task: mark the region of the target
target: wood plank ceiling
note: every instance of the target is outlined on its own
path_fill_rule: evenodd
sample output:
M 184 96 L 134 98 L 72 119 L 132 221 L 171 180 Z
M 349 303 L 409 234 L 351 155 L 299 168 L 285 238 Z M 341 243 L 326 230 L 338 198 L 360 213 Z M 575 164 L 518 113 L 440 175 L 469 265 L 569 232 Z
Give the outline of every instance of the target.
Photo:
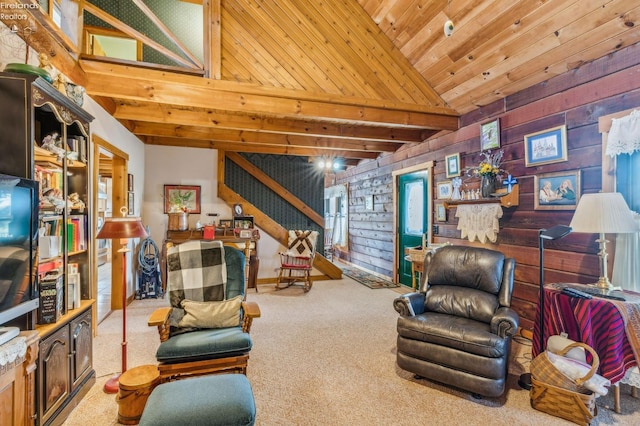
M 636 27 L 640 14 L 640 2 L 634 0 L 238 0 L 205 0 L 203 9 L 211 24 L 213 79 L 187 72 L 175 73 L 171 67 L 156 71 L 127 64 L 115 64 L 84 56 L 79 77 L 89 93 L 142 140 L 149 144 L 206 147 L 231 151 L 310 156 L 331 155 L 355 162 L 395 151 L 404 144 L 419 143 L 442 132 L 458 129 L 458 116 L 640 41 L 640 32 Z M 452 37 L 445 37 L 442 26 L 449 18 L 456 24 Z

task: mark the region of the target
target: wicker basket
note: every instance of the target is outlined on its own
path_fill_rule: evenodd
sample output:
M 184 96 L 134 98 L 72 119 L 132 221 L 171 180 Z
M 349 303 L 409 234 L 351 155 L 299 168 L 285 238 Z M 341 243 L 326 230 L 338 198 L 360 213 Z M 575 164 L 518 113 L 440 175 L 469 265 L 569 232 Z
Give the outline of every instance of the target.
M 426 251 L 421 248 L 423 247 L 413 247 L 415 248 L 411 248 L 407 249 L 407 253 L 409 256 L 412 262 L 423 262 L 425 255 Z
M 599 365 L 599 359 L 597 353 L 588 345 L 577 342 L 569 345 L 557 353 L 563 357 L 573 347 L 582 347 L 591 354 L 593 358 L 591 368 L 585 376 L 574 380 L 566 376 L 553 365 L 547 356 L 546 351 L 537 356 L 531 363 L 531 375 L 532 387 L 530 393 L 530 401 L 533 408 L 581 425 L 588 425 L 597 413 L 595 401 L 595 394 L 581 385 L 593 376 Z
M 597 410 L 594 393 L 586 394 L 571 391 L 538 381 L 533 376 L 531 377 L 532 385 L 530 393 L 530 398 L 531 406 L 535 409 L 570 421 L 580 425 L 589 425 L 591 421 L 597 414 Z

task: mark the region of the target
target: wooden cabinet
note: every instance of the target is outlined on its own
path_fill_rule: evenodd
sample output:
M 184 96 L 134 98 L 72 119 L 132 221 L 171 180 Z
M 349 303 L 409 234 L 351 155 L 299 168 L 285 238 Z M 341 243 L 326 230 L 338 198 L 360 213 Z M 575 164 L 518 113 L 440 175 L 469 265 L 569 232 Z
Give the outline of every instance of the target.
M 0 103 L 4 106 L 0 121 L 3 134 L 0 140 L 0 169 L 3 173 L 38 180 L 40 184 L 40 225 L 38 280 L 40 291 L 40 305 L 38 319 L 30 321 L 29 328 L 36 328 L 41 337 L 39 367 L 36 372 L 38 392 L 38 424 L 43 425 L 51 423 L 62 415 L 78 396 L 87 391 L 95 379 L 93 370 L 90 350 L 92 343 L 91 308 L 93 304 L 91 236 L 92 232 L 89 161 L 90 149 L 89 124 L 94 118 L 43 79 L 26 74 L 0 73 Z
M 21 426 L 35 426 L 35 378 L 36 362 L 38 355 L 38 334 L 33 331 L 26 331 L 0 347 L 0 352 L 7 351 L 2 357 L 6 363 L 0 365 L 0 417 L 2 424 Z M 16 350 L 26 348 L 24 355 L 16 354 Z
M 95 372 L 92 366 L 92 303 L 86 303 L 81 307 L 72 311 L 56 324 L 38 327 L 38 331 L 41 335 L 40 354 L 38 365 L 38 398 L 39 402 L 38 417 L 40 426 L 61 423 L 75 407 L 95 382 Z
M 39 262 L 38 273 L 41 285 L 46 285 L 45 276 L 57 273 L 62 277 L 61 294 L 56 304 L 59 314 L 53 317 L 40 318 L 39 322 L 55 322 L 55 317 L 60 316 L 79 305 L 79 299 L 92 300 L 91 271 L 91 228 L 89 155 L 90 151 L 89 124 L 94 118 L 43 79 L 26 74 L 0 73 L 0 102 L 6 106 L 6 113 L 0 114 L 0 125 L 4 137 L 0 139 L 0 149 L 3 155 L 0 161 L 0 169 L 4 173 L 38 180 L 40 184 L 40 217 Z

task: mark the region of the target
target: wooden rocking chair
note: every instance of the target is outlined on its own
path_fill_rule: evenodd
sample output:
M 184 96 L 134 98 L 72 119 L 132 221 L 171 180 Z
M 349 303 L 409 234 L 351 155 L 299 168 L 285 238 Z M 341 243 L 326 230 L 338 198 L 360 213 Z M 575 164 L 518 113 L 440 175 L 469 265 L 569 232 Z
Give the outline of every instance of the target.
M 311 274 L 315 253 L 316 242 L 319 234 L 317 231 L 308 231 L 293 230 L 289 232 L 287 251 L 280 253 L 281 265 L 277 279 L 276 290 L 288 287 L 299 281 L 302 282 L 304 292 L 308 292 L 312 286 Z M 282 282 L 286 285 L 281 286 Z

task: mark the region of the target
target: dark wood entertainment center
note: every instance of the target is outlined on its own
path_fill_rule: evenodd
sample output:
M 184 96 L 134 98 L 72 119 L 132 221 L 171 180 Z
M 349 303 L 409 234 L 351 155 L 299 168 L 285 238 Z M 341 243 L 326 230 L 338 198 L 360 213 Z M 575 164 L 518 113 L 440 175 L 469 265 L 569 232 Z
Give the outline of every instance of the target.
M 24 382 L 29 394 L 23 407 L 24 412 L 15 414 L 15 418 L 28 420 L 22 424 L 46 426 L 60 425 L 96 381 L 93 365 L 93 311 L 95 302 L 91 282 L 93 256 L 91 235 L 95 226 L 91 210 L 89 160 L 89 124 L 94 118 L 42 78 L 26 74 L 0 73 L 0 101 L 4 107 L 0 119 L 2 130 L 0 168 L 2 173 L 40 181 L 40 230 L 47 228 L 45 238 L 40 237 L 42 253 L 46 250 L 46 256 L 39 256 L 38 274 L 42 279 L 51 270 L 60 275 L 60 285 L 40 294 L 40 308 L 12 320 L 10 325 L 18 326 L 25 333 L 36 333 L 29 344 L 37 346 L 37 359 L 31 359 L 33 375 L 16 382 L 21 387 Z M 43 203 L 45 188 L 60 194 L 63 207 Z M 61 156 L 51 150 L 43 149 L 43 140 L 59 138 L 59 146 L 65 153 Z M 72 193 L 83 203 L 70 205 L 67 200 Z M 42 316 L 45 306 L 51 310 Z M 45 300 L 49 293 L 53 299 Z

